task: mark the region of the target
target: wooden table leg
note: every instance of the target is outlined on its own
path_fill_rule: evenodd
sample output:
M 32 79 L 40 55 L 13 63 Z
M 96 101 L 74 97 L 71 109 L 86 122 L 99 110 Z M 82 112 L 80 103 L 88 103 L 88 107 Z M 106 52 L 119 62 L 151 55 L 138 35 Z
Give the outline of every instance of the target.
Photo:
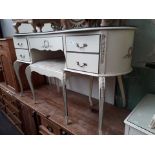
M 105 95 L 105 77 L 101 77 L 103 76 L 99 77 L 99 124 L 98 129 L 99 135 L 102 135 L 103 133 L 103 128 L 102 130 L 103 126 L 103 115 L 104 109 Z
M 21 66 L 23 63 L 21 62 L 15 61 L 14 64 L 14 69 L 19 83 L 20 89 L 20 95 L 23 96 L 23 87 L 19 73 L 19 70 Z

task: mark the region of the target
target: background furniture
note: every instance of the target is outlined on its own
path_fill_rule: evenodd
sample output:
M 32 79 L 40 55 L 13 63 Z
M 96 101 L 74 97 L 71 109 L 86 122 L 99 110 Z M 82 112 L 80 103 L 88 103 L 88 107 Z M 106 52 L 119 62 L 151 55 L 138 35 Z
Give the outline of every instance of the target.
M 13 90 L 18 91 L 19 91 L 18 83 L 16 79 L 15 73 L 13 67 L 13 63 L 16 59 L 16 57 L 14 49 L 13 40 L 10 38 L 2 38 L 4 39 L 0 39 L 0 55 L 1 67 L 3 74 L 4 79 L 6 84 L 7 85 L 13 89 Z
M 105 94 L 105 83 L 106 77 L 113 76 L 118 76 L 123 75 L 128 73 L 132 71 L 131 64 L 131 56 L 133 48 L 133 44 L 134 34 L 135 28 L 131 27 L 106 27 L 104 28 L 90 28 L 76 29 L 61 31 L 57 31 L 45 33 L 18 34 L 14 35 L 14 43 L 16 50 L 17 60 L 14 64 L 15 69 L 22 91 L 22 86 L 19 75 L 19 68 L 22 63 L 29 63 L 29 64 L 44 60 L 46 59 L 53 58 L 52 53 L 55 57 L 60 58 L 60 54 L 64 52 L 66 60 L 66 68 L 64 74 L 64 88 L 66 88 L 66 72 L 76 73 L 98 78 L 99 80 L 99 134 L 102 134 L 103 114 L 103 109 Z M 123 88 L 123 84 L 120 76 L 119 79 L 119 83 L 121 92 L 124 99 L 125 95 Z M 65 91 L 64 98 L 65 104 L 67 104 L 67 97 Z M 66 121 L 68 123 L 68 115 L 65 115 Z M 67 110 L 64 114 L 68 114 Z M 66 89 L 63 90 L 66 91 Z
M 8 102 L 10 107 L 14 108 L 9 108 L 12 113 L 17 116 L 17 111 L 15 111 L 18 107 L 18 113 L 20 114 L 20 118 L 22 129 L 22 133 L 27 134 L 51 134 L 62 135 L 66 134 L 85 135 L 93 135 L 97 134 L 98 128 L 97 130 L 98 118 L 98 112 L 94 110 L 99 108 L 94 106 L 91 111 L 88 102 L 88 97 L 68 90 L 68 100 L 70 104 L 69 107 L 70 111 L 70 115 L 74 123 L 67 125 L 64 121 L 64 111 L 63 104 L 64 106 L 62 95 L 56 91 L 55 86 L 51 87 L 48 85 L 43 85 L 35 90 L 37 97 L 38 104 L 34 104 L 34 102 L 31 97 L 32 96 L 30 90 L 25 91 L 23 98 L 19 93 L 15 93 L 8 87 L 2 82 L 0 84 L 0 98 L 2 99 L 3 109 L 0 108 L 9 119 L 11 120 L 15 127 L 19 129 L 15 123 L 16 119 L 15 120 L 11 119 L 12 115 L 8 116 L 6 109 Z M 104 134 L 113 135 L 119 135 L 124 133 L 124 125 L 123 121 L 130 112 L 126 109 L 116 107 L 109 104 L 105 104 L 105 109 L 104 126 L 103 131 L 104 129 Z M 9 100 L 5 100 L 6 96 L 10 98 Z M 15 102 L 10 102 L 9 103 L 10 99 Z
M 124 122 L 125 124 L 125 134 L 128 135 L 150 135 L 155 134 L 155 128 L 151 128 L 150 125 L 152 118 L 155 113 L 155 95 L 151 94 L 147 94 L 139 103 L 130 114 L 125 120 Z

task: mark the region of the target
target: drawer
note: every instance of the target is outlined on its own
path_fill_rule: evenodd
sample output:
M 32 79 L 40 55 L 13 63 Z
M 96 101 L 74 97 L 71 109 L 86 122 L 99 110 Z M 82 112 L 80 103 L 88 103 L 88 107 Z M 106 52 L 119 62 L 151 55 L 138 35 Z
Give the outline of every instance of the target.
M 17 60 L 24 62 L 30 62 L 31 61 L 30 56 L 30 54 L 28 50 L 20 49 L 16 49 L 16 54 Z
M 28 49 L 28 46 L 26 38 L 22 38 L 18 37 L 20 38 L 14 37 L 16 38 L 13 38 L 15 48 L 19 49 L 17 48 L 22 49 Z
M 8 91 L 2 90 L 2 96 L 3 100 L 5 100 L 9 102 L 11 102 L 15 99 L 13 99 L 11 93 Z
M 45 118 L 41 117 L 41 125 L 39 127 L 39 131 L 42 135 L 43 133 L 41 132 L 46 132 L 46 134 L 51 134 L 51 135 L 55 134 L 59 134 L 59 127 L 52 122 L 48 120 Z
M 99 59 L 99 55 L 97 54 L 87 54 L 77 53 L 73 53 L 67 52 L 67 60 L 66 58 L 67 67 L 68 69 L 72 69 L 81 71 L 94 73 L 98 73 L 98 67 Z
M 15 117 L 17 116 L 13 113 L 6 107 L 6 112 L 8 116 L 14 123 L 16 125 L 21 128 L 21 122 L 18 117 Z
M 46 50 L 50 50 L 54 51 L 63 50 L 63 44 L 62 37 L 50 37 L 52 38 L 48 37 L 45 37 L 41 38 L 30 38 L 28 39 L 30 47 L 30 49 Z
M 98 35 L 89 35 L 87 36 L 67 36 L 66 39 L 66 47 L 67 51 L 85 52 L 95 53 L 99 53 L 99 46 L 100 36 Z
M 10 102 L 8 102 L 7 101 L 6 106 L 14 115 L 15 113 L 15 117 L 16 115 L 19 119 L 20 117 L 20 113 L 19 109 L 18 109 Z
M 41 125 L 39 127 L 39 133 L 43 135 L 54 135 L 54 133 L 53 133 L 46 128 L 45 126 Z

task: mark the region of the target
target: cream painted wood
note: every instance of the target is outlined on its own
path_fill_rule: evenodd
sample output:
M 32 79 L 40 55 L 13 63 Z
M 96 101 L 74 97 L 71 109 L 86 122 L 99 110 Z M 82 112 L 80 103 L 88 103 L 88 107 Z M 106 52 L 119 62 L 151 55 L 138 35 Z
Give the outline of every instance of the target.
M 99 35 L 89 35 L 87 36 L 67 36 L 66 39 L 66 47 L 67 51 L 83 52 L 83 53 L 87 52 L 94 53 L 99 53 L 99 49 L 100 37 Z
M 126 127 L 125 134 L 130 134 L 128 135 L 137 134 L 155 134 L 155 128 L 151 129 L 149 125 L 150 125 L 152 118 L 155 113 L 155 95 L 151 94 L 147 94 L 139 103 L 135 108 L 124 121 Z
M 30 49 L 45 50 L 49 50 L 54 51 L 63 50 L 63 42 L 62 37 L 54 37 L 50 36 L 52 37 L 45 37 L 41 38 L 43 37 L 34 38 L 36 37 L 32 38 L 28 38 Z
M 131 67 L 131 62 L 133 46 L 134 35 L 134 31 L 132 30 L 115 30 L 117 31 L 112 30 L 107 32 L 107 36 L 104 37 L 103 39 L 104 39 L 103 43 L 104 45 L 102 50 L 104 51 L 104 60 L 106 61 L 100 61 L 100 74 L 102 74 L 110 76 L 124 74 L 131 72 L 132 68 Z M 101 52 L 102 54 L 102 51 Z
M 87 54 L 75 53 L 71 53 L 67 52 L 66 63 L 67 64 L 67 68 L 86 72 L 98 73 L 98 65 L 99 55 L 97 54 Z M 92 62 L 93 60 L 93 64 Z
M 33 64 L 34 63 L 45 58 L 41 53 L 49 52 L 57 50 L 62 50 L 65 54 L 67 64 L 64 69 L 63 82 L 62 81 L 63 87 L 64 100 L 65 110 L 65 118 L 66 124 L 68 121 L 68 116 L 67 95 L 66 88 L 67 72 L 76 73 L 99 78 L 99 121 L 98 130 L 99 134 L 102 134 L 103 124 L 103 114 L 105 94 L 105 86 L 106 84 L 105 77 L 112 76 L 118 76 L 123 75 L 128 73 L 132 70 L 131 65 L 131 58 L 133 47 L 133 43 L 135 28 L 131 27 L 101 27 L 99 28 L 88 28 L 67 30 L 42 33 L 17 34 L 14 36 L 14 40 L 26 37 L 28 41 L 28 49 L 31 54 L 32 61 L 29 63 L 33 63 L 26 69 L 29 81 L 30 81 L 30 76 L 29 72 Z M 47 74 L 44 69 L 44 74 Z M 37 52 L 41 50 L 43 52 Z M 34 68 L 38 71 L 38 68 Z M 33 84 L 30 82 L 30 86 Z
M 28 49 L 28 45 L 27 42 L 26 37 L 14 37 L 13 39 L 15 48 L 16 48 L 19 49 L 17 48 L 22 49 Z
M 126 135 L 148 135 L 146 133 L 139 130 L 135 128 L 131 127 L 127 125 L 126 125 L 125 129 L 126 127 L 125 134 Z
M 19 61 L 28 63 L 31 62 L 31 59 L 29 51 L 24 49 L 17 49 L 15 50 L 17 59 Z

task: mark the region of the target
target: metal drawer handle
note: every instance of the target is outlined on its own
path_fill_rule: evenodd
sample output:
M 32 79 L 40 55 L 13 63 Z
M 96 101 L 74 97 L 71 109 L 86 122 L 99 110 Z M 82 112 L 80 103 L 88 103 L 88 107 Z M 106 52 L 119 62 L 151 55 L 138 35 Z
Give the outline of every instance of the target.
M 22 47 L 23 45 L 23 43 L 17 43 L 19 44 L 17 45 Z
M 77 65 L 81 67 L 83 67 L 87 66 L 87 63 L 83 63 L 81 66 L 79 62 L 77 62 Z
M 47 48 L 49 48 L 50 44 L 49 46 L 49 41 L 48 40 L 44 40 L 44 45 L 42 47 L 46 49 Z
M 76 43 L 76 46 L 79 48 L 84 48 L 88 46 L 86 43 L 82 44 Z
M 20 57 L 24 59 L 25 57 L 25 55 L 20 54 Z
M 53 132 L 53 128 L 49 126 L 47 126 L 47 128 L 49 132 Z

